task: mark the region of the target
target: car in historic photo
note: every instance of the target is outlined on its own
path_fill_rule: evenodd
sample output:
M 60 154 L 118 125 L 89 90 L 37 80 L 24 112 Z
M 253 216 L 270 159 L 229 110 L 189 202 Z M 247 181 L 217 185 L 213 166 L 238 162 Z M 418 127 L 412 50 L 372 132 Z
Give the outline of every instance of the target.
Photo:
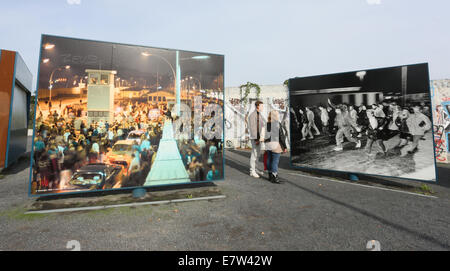
M 114 164 L 122 166 L 124 170 L 124 174 L 127 175 L 128 173 L 128 168 L 132 159 L 132 155 L 134 151 L 132 147 L 133 145 L 133 141 L 135 140 L 128 139 L 126 140 L 121 140 L 117 141 L 106 155 L 106 162 L 112 164 Z
M 67 190 L 96 190 L 117 188 L 121 187 L 123 176 L 123 168 L 118 165 L 99 163 L 95 164 L 89 164 L 82 167 L 76 171 L 72 176 L 68 184 L 65 188 Z
M 129 133 L 127 137 L 127 140 L 131 140 L 132 141 L 136 140 L 138 143 L 139 145 L 141 142 L 141 136 L 145 134 L 145 131 L 143 130 L 134 130 L 130 132 Z

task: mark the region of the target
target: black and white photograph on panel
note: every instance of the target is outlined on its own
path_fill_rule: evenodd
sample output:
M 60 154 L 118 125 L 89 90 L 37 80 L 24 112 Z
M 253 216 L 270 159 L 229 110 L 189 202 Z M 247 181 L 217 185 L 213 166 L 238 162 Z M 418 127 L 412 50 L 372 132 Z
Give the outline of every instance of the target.
M 425 181 L 436 181 L 436 176 L 431 117 L 431 106 L 428 63 L 418 64 L 307 77 L 289 79 L 291 130 L 291 162 L 294 167 L 311 168 L 404 178 Z

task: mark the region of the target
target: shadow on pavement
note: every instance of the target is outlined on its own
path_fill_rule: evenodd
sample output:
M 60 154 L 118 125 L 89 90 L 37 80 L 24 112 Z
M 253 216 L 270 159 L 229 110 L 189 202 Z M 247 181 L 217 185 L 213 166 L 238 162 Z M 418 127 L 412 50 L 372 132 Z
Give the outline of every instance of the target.
M 371 213 L 365 210 L 335 199 L 312 190 L 291 181 L 281 175 L 280 174 L 280 179 L 285 182 L 285 183 L 321 198 L 329 201 L 359 213 L 370 218 L 393 228 L 397 230 L 402 231 L 438 245 L 446 249 L 450 249 L 450 246 L 433 237 L 427 235 L 421 232 L 416 231 L 397 224 L 387 220 L 381 217 Z M 243 173 L 248 174 L 248 166 L 244 164 L 234 161 L 226 156 L 226 161 L 227 165 Z M 236 151 L 231 152 L 236 153 Z M 238 153 L 242 151 L 237 151 Z M 288 159 L 290 158 L 286 157 Z
M 280 158 L 279 168 L 287 170 L 294 170 L 304 172 L 320 177 L 328 177 L 339 178 L 349 180 L 349 173 L 344 172 L 307 168 L 291 167 L 290 158 L 289 153 L 287 154 L 283 154 Z M 397 180 L 407 180 L 409 179 L 399 178 L 385 177 L 362 174 L 356 174 L 361 180 L 375 183 L 383 185 L 392 187 L 408 189 L 412 189 L 417 186 L 398 182 Z M 450 165 L 438 164 L 437 171 L 438 183 L 430 183 L 432 184 L 441 186 L 446 187 L 450 187 Z M 229 152 L 234 153 L 247 158 L 250 159 L 250 152 L 246 150 L 226 150 Z M 414 184 L 420 184 L 421 182 L 410 180 Z M 245 172 L 248 173 L 248 164 Z M 262 162 L 262 159 L 259 160 Z
M 390 221 L 371 213 L 365 210 L 346 203 L 332 198 L 321 194 L 292 182 L 282 177 L 279 178 L 293 186 L 310 193 L 323 199 L 325 199 L 334 203 L 342 206 L 351 210 L 359 213 L 370 218 L 378 221 L 381 223 L 397 230 L 405 232 L 411 235 L 413 235 L 430 242 L 438 245 L 446 249 L 450 249 L 450 246 L 433 237 L 427 235 L 421 232 L 416 231 Z
M 27 153 L 23 155 L 16 161 L 7 168 L 2 171 L 1 170 L 1 175 L 13 175 L 18 173 L 30 167 L 30 153 Z
M 244 164 L 234 161 L 227 157 L 225 157 L 225 161 L 226 165 L 240 172 L 246 176 L 250 177 L 249 174 L 249 166 L 245 164 Z M 268 181 L 267 176 L 261 176 L 261 178 L 260 179 Z

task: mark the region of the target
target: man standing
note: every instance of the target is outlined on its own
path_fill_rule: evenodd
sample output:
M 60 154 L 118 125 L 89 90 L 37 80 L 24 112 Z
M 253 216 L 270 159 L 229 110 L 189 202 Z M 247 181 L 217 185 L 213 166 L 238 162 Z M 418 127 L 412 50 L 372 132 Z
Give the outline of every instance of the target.
M 263 103 L 260 101 L 255 101 L 255 110 L 249 115 L 248 120 L 248 126 L 252 148 L 250 160 L 250 176 L 256 178 L 260 177 L 257 172 L 256 168 L 256 164 L 259 158 L 261 150 L 261 144 L 264 140 L 263 130 L 265 129 L 265 121 L 261 114 L 263 109 Z

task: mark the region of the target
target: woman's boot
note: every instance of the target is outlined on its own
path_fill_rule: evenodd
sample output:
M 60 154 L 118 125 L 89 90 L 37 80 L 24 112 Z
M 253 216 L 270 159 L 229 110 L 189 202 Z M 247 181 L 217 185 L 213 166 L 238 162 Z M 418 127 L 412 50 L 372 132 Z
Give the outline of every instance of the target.
M 278 174 L 274 175 L 275 174 L 272 174 L 273 178 L 272 176 L 272 182 L 275 183 L 280 184 L 281 183 L 279 179 Z
M 268 174 L 269 178 L 268 178 L 270 182 L 273 182 L 274 175 L 270 172 L 268 172 Z

